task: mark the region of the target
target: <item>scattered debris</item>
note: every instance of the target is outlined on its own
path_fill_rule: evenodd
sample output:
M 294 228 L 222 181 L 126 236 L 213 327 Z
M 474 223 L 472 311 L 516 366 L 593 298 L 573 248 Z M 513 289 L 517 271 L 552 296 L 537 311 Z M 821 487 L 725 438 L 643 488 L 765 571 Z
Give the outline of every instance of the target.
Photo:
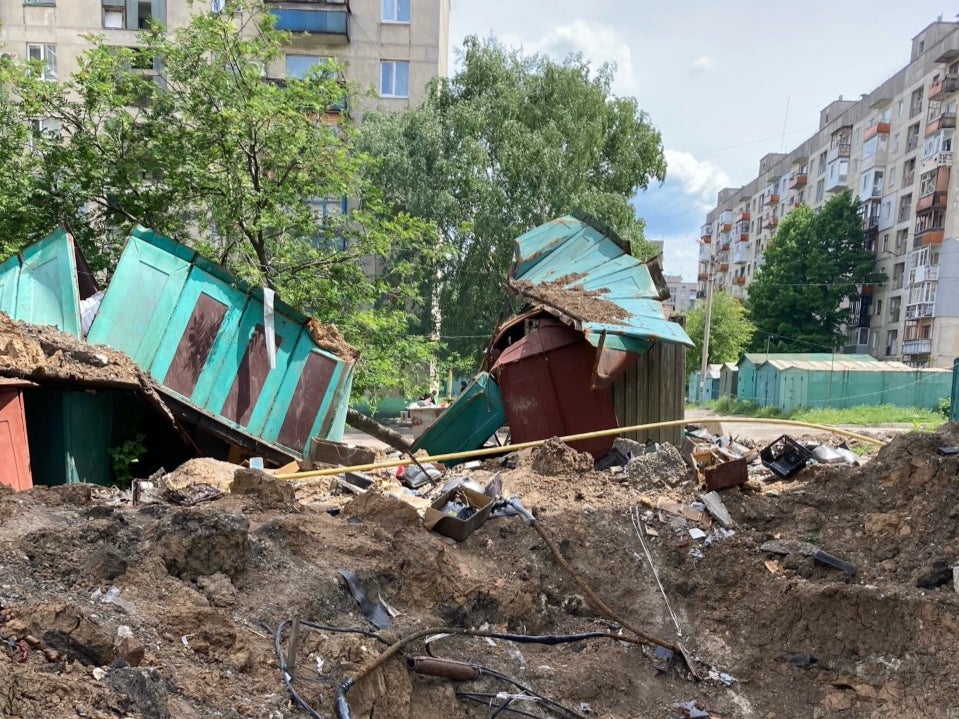
M 812 558 L 821 563 L 844 572 L 850 575 L 855 575 L 858 571 L 856 566 L 820 549 L 811 543 L 797 540 L 770 540 L 760 546 L 761 550 L 783 555 L 798 554 Z
M 788 479 L 801 470 L 812 456 L 811 452 L 805 447 L 787 435 L 783 435 L 766 447 L 760 453 L 762 464 L 768 468 L 781 479 Z

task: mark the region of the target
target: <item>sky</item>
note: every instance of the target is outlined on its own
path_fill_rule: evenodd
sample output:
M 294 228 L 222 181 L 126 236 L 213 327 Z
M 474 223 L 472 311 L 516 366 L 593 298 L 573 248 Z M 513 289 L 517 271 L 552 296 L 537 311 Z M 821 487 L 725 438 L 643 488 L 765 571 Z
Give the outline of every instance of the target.
M 451 63 L 467 35 L 494 36 L 511 47 L 561 58 L 578 51 L 593 64 L 616 63 L 615 94 L 633 96 L 662 134 L 668 168 L 666 181 L 633 198 L 638 214 L 646 220 L 647 238 L 665 241 L 664 272 L 695 279 L 699 230 L 721 187 L 738 187 L 756 177 L 760 157 L 767 153 L 791 150 L 817 130 L 820 109 L 840 96 L 850 100 L 870 91 L 908 63 L 912 37 L 942 14 L 944 21 L 956 21 L 956 9 L 939 0 L 805 0 L 789 3 L 760 0 L 490 0 L 451 0 Z

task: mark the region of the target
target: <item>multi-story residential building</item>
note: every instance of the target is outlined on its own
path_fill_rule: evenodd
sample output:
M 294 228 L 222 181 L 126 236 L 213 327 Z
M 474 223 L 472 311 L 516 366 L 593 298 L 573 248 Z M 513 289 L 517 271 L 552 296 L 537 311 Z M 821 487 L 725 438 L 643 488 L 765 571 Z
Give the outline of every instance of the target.
M 860 200 L 867 247 L 875 253 L 877 267 L 889 277 L 885 283 L 863 287 L 860 298 L 851 305 L 844 351 L 865 353 L 918 366 L 949 367 L 959 354 L 959 206 L 959 179 L 953 149 L 959 93 L 959 23 L 938 19 L 913 38 L 909 64 L 858 100 L 837 99 L 821 111 L 818 131 L 788 153 L 768 154 L 760 160 L 758 176 L 742 187 L 722 189 L 700 232 L 698 291 L 722 288 L 743 299 L 781 219 L 801 204 L 818 209 L 831 195 L 848 187 Z
M 665 275 L 665 280 L 670 292 L 670 297 L 665 303 L 669 308 L 671 314 L 683 314 L 695 306 L 697 295 L 697 283 L 683 281 L 682 276 L 678 275 Z
M 295 33 L 293 42 L 283 55 L 264 70 L 269 78 L 300 76 L 312 66 L 334 56 L 346 66 L 346 78 L 376 93 L 372 102 L 381 107 L 399 109 L 422 101 L 427 83 L 434 77 L 448 74 L 450 0 L 265 0 L 266 9 L 276 17 L 276 27 Z M 170 27 L 184 26 L 192 13 L 222 8 L 223 0 L 189 3 L 185 0 L 0 0 L 0 52 L 13 56 L 46 61 L 49 78 L 65 77 L 77 69 L 79 57 L 89 45 L 82 35 L 103 34 L 108 44 L 135 46 L 137 34 L 152 18 Z

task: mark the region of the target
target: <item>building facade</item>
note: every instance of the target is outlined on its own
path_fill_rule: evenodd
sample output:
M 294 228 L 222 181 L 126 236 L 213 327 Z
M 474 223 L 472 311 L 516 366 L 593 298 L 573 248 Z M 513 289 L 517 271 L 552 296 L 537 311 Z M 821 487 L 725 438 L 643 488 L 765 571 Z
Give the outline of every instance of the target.
M 782 218 L 801 204 L 817 209 L 836 193 L 848 187 L 859 198 L 867 247 L 875 253 L 877 268 L 889 277 L 885 283 L 865 287 L 850 309 L 845 353 L 867 353 L 882 359 L 899 360 L 914 366 L 949 367 L 959 354 L 959 184 L 953 149 L 959 93 L 959 23 L 938 19 L 913 38 L 909 64 L 872 91 L 855 100 L 837 99 L 821 111 L 818 131 L 788 153 L 769 153 L 760 160 L 757 177 L 742 187 L 722 189 L 700 232 L 698 295 L 721 288 L 743 299 Z
M 265 0 L 264 7 L 276 17 L 276 27 L 294 33 L 293 41 L 282 57 L 264 69 L 268 78 L 300 77 L 310 66 L 335 57 L 346 66 L 345 75 L 362 88 L 373 88 L 371 100 L 357 99 L 360 111 L 369 102 L 385 109 L 400 109 L 421 103 L 430 79 L 448 74 L 450 0 L 312 0 L 308 2 Z M 50 79 L 65 78 L 77 69 L 79 56 L 90 46 L 82 35 L 103 34 L 110 45 L 135 46 L 137 32 L 153 19 L 173 28 L 187 24 L 191 13 L 220 9 L 224 0 L 199 0 L 191 5 L 187 0 L 0 0 L 0 52 L 17 58 L 44 60 Z
M 665 275 L 665 280 L 670 292 L 670 297 L 665 303 L 669 308 L 671 314 L 683 314 L 687 312 L 695 306 L 697 299 L 697 283 L 684 281 L 680 275 Z

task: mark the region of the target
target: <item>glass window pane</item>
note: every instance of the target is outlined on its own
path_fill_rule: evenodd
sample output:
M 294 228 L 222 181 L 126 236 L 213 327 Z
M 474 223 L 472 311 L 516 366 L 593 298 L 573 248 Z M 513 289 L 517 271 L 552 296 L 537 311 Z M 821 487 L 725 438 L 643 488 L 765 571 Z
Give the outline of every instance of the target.
M 397 0 L 397 15 L 396 20 L 403 22 L 410 22 L 410 0 Z
M 381 16 L 384 21 L 389 21 L 394 19 L 394 0 L 382 0 L 382 12 Z
M 393 67 L 393 63 L 387 62 L 382 62 L 381 65 L 380 92 L 381 95 L 392 95 L 393 93 L 392 73 Z
M 395 94 L 400 97 L 409 97 L 409 62 L 395 62 L 396 71 L 395 88 Z
M 286 55 L 286 77 L 302 79 L 310 69 L 319 62 L 320 57 L 311 55 Z

